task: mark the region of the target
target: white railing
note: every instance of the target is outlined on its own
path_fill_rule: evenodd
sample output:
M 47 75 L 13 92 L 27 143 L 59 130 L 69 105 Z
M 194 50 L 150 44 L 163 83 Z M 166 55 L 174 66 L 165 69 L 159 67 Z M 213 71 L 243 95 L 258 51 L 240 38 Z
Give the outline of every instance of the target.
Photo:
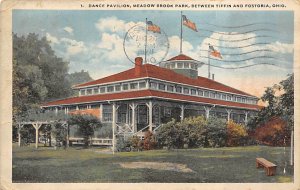
M 108 145 L 108 146 L 112 145 L 113 139 L 103 138 L 92 138 L 92 140 L 89 139 L 89 142 L 91 142 L 91 145 Z M 80 138 L 73 137 L 69 138 L 69 141 L 73 143 L 71 144 L 78 145 L 83 145 L 84 143 L 84 138 Z

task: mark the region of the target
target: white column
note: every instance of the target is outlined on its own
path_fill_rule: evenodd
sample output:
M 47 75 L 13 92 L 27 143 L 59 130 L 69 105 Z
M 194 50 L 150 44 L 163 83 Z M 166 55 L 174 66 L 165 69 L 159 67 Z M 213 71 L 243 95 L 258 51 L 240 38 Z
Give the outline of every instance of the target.
M 76 106 L 76 110 L 79 110 L 79 106 L 77 104 Z
M 18 145 L 20 148 L 21 144 L 21 129 L 23 126 L 24 125 L 18 124 Z
M 69 127 L 68 123 L 66 123 L 67 134 L 66 137 L 67 139 L 66 144 L 68 148 L 69 146 Z
M 146 89 L 150 89 L 148 88 L 150 87 L 149 80 L 146 80 Z
M 180 120 L 181 119 L 182 122 L 184 118 L 184 112 L 185 106 L 183 105 L 180 106 L 181 112 L 180 118 L 181 116 Z
M 134 103 L 133 102 L 131 106 L 130 104 L 130 106 L 132 110 L 132 124 L 134 133 L 136 133 L 137 132 L 137 128 L 135 114 L 136 116 L 135 112 L 137 105 Z
M 248 117 L 249 111 L 245 111 L 244 114 L 245 112 L 245 126 L 248 122 Z
M 59 114 L 58 113 L 58 107 L 55 107 L 55 115 Z
M 36 150 L 38 148 L 38 144 L 39 132 L 39 128 L 43 125 L 39 123 L 35 123 L 33 124 L 32 124 L 36 131 L 36 136 L 35 140 L 36 140 L 35 144 Z
M 153 129 L 153 103 L 150 99 L 149 104 L 146 104 L 148 108 L 149 112 L 149 131 L 152 131 Z
M 100 113 L 99 117 L 101 122 L 103 121 L 103 104 L 100 104 L 99 110 L 100 108 Z
M 113 146 L 113 155 L 115 152 L 115 134 L 116 120 L 116 104 L 114 103 L 113 103 L 112 107 L 113 105 L 112 112 L 112 124 L 113 138 L 112 142 Z
M 206 119 L 209 119 L 210 108 L 205 106 L 204 107 L 206 115 L 205 113 L 206 116 Z
M 229 122 L 231 113 L 233 111 L 230 109 L 225 109 L 228 115 L 227 118 L 228 123 Z

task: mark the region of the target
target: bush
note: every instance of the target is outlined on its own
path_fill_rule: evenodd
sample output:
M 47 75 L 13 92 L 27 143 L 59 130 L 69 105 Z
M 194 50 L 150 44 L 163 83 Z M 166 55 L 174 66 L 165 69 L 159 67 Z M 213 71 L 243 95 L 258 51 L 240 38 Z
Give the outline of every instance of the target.
M 230 120 L 227 124 L 227 146 L 233 146 L 246 145 L 248 141 L 248 134 L 244 125 L 233 122 L 235 121 Z
M 205 131 L 203 135 L 205 136 L 205 147 L 224 147 L 226 144 L 227 135 L 226 128 L 226 120 L 214 117 L 210 117 L 207 122 L 207 126 L 205 127 Z
M 273 117 L 257 128 L 256 129 L 254 133 L 254 138 L 261 143 L 274 146 L 280 146 L 289 145 L 290 141 L 290 131 L 288 127 L 286 122 L 282 119 L 278 117 Z
M 145 133 L 143 146 L 145 150 L 151 150 L 155 148 L 156 144 L 155 138 L 152 132 L 150 131 L 148 131 Z

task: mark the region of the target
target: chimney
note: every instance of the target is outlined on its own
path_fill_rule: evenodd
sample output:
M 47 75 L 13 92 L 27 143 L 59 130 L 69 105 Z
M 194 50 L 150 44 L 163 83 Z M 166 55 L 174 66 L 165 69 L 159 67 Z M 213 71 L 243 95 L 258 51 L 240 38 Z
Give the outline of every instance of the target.
M 135 60 L 135 76 L 140 76 L 141 75 L 141 71 L 142 67 L 143 59 L 142 57 L 136 57 Z
M 215 74 L 212 74 L 212 80 L 215 80 Z

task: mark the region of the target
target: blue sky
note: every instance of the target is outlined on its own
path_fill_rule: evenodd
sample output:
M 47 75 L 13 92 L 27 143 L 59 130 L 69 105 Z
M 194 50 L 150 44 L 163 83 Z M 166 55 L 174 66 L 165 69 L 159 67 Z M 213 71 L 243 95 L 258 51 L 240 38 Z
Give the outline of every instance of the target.
M 183 11 L 184 15 L 197 25 L 198 33 L 184 26 L 183 31 L 183 53 L 207 64 L 207 57 L 208 43 L 214 45 L 215 49 L 221 52 L 223 59 L 210 60 L 212 65 L 220 66 L 225 68 L 211 67 L 217 81 L 221 82 L 259 96 L 263 93 L 264 88 L 280 81 L 293 71 L 293 56 L 294 16 L 292 11 Z M 123 40 L 127 30 L 136 24 L 143 24 L 146 18 L 156 24 L 166 33 L 170 45 L 166 59 L 179 54 L 180 18 L 180 11 L 107 11 L 99 10 L 95 11 L 53 10 L 13 10 L 13 32 L 19 35 L 25 35 L 32 32 L 37 33 L 41 36 L 46 36 L 57 55 L 70 62 L 70 72 L 88 70 L 91 76 L 95 79 L 128 69 L 133 66 L 126 57 L 123 50 Z M 245 66 L 260 63 L 270 63 L 276 65 L 261 65 L 239 69 L 223 69 Z M 203 65 L 199 70 L 199 75 L 207 77 L 207 66 Z M 243 47 L 241 48 L 227 48 L 229 47 Z

